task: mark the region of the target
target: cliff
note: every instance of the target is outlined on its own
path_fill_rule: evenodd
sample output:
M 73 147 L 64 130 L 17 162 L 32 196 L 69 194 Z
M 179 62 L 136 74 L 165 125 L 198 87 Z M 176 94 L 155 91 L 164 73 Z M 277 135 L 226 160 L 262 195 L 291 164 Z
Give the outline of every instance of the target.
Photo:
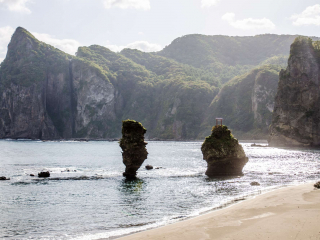
M 310 38 L 302 37 L 297 37 L 291 47 L 290 56 L 288 61 L 288 65 L 287 69 L 280 72 L 280 77 L 278 89 L 275 101 L 275 105 L 270 128 L 269 143 L 270 146 L 320 146 L 320 108 L 319 104 L 320 98 L 319 84 L 320 74 L 320 42 L 313 42 Z
M 84 137 L 101 138 L 107 135 L 112 137 L 112 124 L 115 119 L 113 112 L 114 106 L 114 88 L 103 71 L 93 64 L 76 58 L 37 40 L 29 32 L 22 28 L 17 28 L 8 47 L 8 52 L 6 58 L 1 65 L 0 72 L 0 138 L 7 138 L 55 139 L 67 138 Z
M 149 129 L 147 138 L 176 139 L 196 139 L 207 107 L 218 92 L 219 83 L 207 76 L 205 72 L 181 64 L 163 57 L 128 49 L 119 54 L 101 46 L 79 47 L 76 57 L 66 54 L 51 46 L 39 41 L 26 30 L 19 27 L 15 32 L 9 45 L 6 59 L 1 63 L 0 72 L 0 92 L 1 96 L 0 115 L 0 138 L 62 139 L 80 138 L 99 139 L 118 138 L 121 134 L 121 123 L 123 119 L 134 118 L 142 123 Z M 141 54 L 143 59 L 139 60 Z
M 233 129 L 234 134 L 243 139 L 266 139 L 268 135 L 268 128 L 271 123 L 272 113 L 274 105 L 274 100 L 276 93 L 278 82 L 278 73 L 281 69 L 277 66 L 271 65 L 266 65 L 257 68 L 244 75 L 236 77 L 223 86 L 218 95 L 214 98 L 207 111 L 207 116 L 202 125 L 201 137 L 209 134 L 208 130 L 217 117 L 223 118 L 227 121 L 230 128 Z
M 266 129 L 270 122 L 271 111 L 277 80 L 278 66 L 283 64 L 283 56 L 289 49 L 288 43 L 293 36 L 262 35 L 257 37 L 235 37 L 191 35 L 177 39 L 162 51 L 155 53 L 145 53 L 137 50 L 125 49 L 118 54 L 104 47 L 96 45 L 79 48 L 75 56 L 69 55 L 51 46 L 39 41 L 26 30 L 20 27 L 15 30 L 8 48 L 7 56 L 0 66 L 0 138 L 63 139 L 81 138 L 92 139 L 100 139 L 121 138 L 121 122 L 125 119 L 134 119 L 142 123 L 148 130 L 146 139 L 164 139 L 179 140 L 200 139 L 207 135 L 216 116 L 226 117 L 226 122 L 233 130 L 235 135 L 242 136 L 244 132 L 249 132 L 249 136 L 265 136 Z

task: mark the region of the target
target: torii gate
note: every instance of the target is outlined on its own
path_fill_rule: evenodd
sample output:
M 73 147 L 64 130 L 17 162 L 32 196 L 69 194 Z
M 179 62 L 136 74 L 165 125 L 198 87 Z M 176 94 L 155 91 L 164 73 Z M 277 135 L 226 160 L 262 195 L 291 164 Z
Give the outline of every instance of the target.
M 216 126 L 220 125 L 219 124 L 219 120 L 220 122 L 221 127 L 222 125 L 223 118 L 216 118 Z

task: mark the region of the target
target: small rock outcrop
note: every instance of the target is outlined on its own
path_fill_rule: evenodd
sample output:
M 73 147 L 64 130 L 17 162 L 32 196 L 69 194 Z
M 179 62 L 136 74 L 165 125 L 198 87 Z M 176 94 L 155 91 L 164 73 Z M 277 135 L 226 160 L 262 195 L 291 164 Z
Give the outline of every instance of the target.
M 320 96 L 320 42 L 313 42 L 310 38 L 304 37 L 297 37 L 291 47 L 290 56 L 288 62 L 288 66 L 286 70 L 281 70 L 277 94 L 275 100 L 275 105 L 272 118 L 272 123 L 269 129 L 269 137 L 268 141 L 270 146 L 278 147 L 289 146 L 300 146 L 298 147 L 320 146 L 320 104 L 319 106 Z
M 10 180 L 10 178 L 6 178 L 5 176 L 1 176 L 0 179 L 2 181 L 6 180 Z
M 124 120 L 122 126 L 122 137 L 119 143 L 121 148 L 123 152 L 122 151 L 123 162 L 126 167 L 125 171 L 123 175 L 128 178 L 136 178 L 136 172 L 147 158 L 148 153 L 146 149 L 147 144 L 144 140 L 144 134 L 146 133 L 146 129 L 142 125 L 142 124 L 133 120 Z
M 238 142 L 237 138 L 234 138 L 227 126 L 216 126 L 212 128 L 212 134 L 206 138 L 202 145 L 201 150 L 203 154 L 203 159 L 207 161 L 208 166 L 207 167 L 206 175 L 210 177 L 223 176 L 232 176 L 243 175 L 242 170 L 244 166 L 248 161 L 248 160 L 242 147 Z
M 41 178 L 45 178 L 50 177 L 50 172 L 48 171 L 46 172 L 42 172 L 38 173 L 38 177 Z
M 148 170 L 152 170 L 153 168 L 153 166 L 151 165 L 147 165 L 144 167 Z
M 320 189 L 320 181 L 316 183 L 314 185 L 315 188 Z
M 256 182 L 251 182 L 250 185 L 253 186 L 260 186 L 260 183 Z

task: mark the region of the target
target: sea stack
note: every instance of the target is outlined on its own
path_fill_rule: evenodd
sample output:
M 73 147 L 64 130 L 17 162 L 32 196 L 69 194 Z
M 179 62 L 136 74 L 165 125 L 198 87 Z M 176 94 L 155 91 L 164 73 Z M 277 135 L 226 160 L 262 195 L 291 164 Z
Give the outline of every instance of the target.
M 144 134 L 146 133 L 146 129 L 142 125 L 142 124 L 136 121 L 132 120 L 126 120 L 122 122 L 122 137 L 120 141 L 120 146 L 123 152 L 122 151 L 123 162 L 126 167 L 125 171 L 122 175 L 129 179 L 134 179 L 136 176 L 136 172 L 147 158 L 148 153 L 146 149 L 147 144 L 144 140 Z
M 291 46 L 290 55 L 287 69 L 280 72 L 280 76 L 277 94 L 275 100 L 275 105 L 272 118 L 272 123 L 269 130 L 269 146 L 281 147 L 284 146 L 296 146 L 300 147 L 307 146 L 320 146 L 320 104 L 319 106 L 320 96 L 320 42 L 313 42 L 310 38 L 304 37 L 297 37 Z
M 243 175 L 242 170 L 248 160 L 242 147 L 236 138 L 234 138 L 227 126 L 222 125 L 222 126 L 219 125 L 212 128 L 212 134 L 206 138 L 202 145 L 201 150 L 203 154 L 203 159 L 207 161 L 207 168 L 206 175 L 210 177 L 225 176 L 236 176 Z

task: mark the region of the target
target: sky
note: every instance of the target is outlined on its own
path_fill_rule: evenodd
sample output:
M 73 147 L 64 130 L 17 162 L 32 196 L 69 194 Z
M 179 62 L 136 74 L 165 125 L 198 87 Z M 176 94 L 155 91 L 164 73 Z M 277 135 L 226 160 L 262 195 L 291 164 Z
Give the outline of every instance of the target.
M 190 34 L 242 36 L 251 36 L 268 33 L 277 34 L 296 34 L 320 37 L 320 0 L 315 0 L 0 0 L 0 62 L 4 59 L 7 51 L 7 46 L 15 29 L 20 26 L 28 30 L 38 39 L 70 54 L 74 55 L 79 46 L 88 46 L 96 44 L 106 47 L 114 51 L 120 51 L 124 48 L 133 48 L 148 52 L 161 50 L 176 38 Z

